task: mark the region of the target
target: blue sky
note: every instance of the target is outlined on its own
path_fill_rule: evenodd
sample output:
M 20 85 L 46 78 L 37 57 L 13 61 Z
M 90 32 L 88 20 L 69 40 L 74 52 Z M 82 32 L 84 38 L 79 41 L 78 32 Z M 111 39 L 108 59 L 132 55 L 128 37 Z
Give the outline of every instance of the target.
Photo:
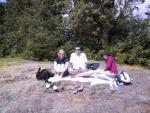
M 0 0 L 0 2 L 5 2 L 7 0 Z

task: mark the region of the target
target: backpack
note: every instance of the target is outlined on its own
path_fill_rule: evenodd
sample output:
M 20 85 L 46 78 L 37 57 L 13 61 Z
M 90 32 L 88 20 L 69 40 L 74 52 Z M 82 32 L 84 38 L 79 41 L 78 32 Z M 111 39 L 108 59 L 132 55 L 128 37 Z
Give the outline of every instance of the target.
M 87 64 L 87 69 L 95 70 L 99 67 L 99 63 L 91 63 Z
M 129 77 L 131 76 L 127 73 L 123 71 L 122 71 L 118 73 L 117 73 L 115 77 L 115 78 L 118 84 L 119 83 L 128 84 L 132 84 L 133 83 L 133 79 Z

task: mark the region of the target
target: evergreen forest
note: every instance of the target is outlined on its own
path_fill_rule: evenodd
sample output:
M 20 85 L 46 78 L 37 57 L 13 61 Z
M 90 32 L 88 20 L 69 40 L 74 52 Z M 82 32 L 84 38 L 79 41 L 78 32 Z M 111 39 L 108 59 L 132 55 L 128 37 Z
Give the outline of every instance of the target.
M 80 44 L 83 50 L 87 55 L 88 59 L 93 60 L 102 60 L 101 55 L 104 50 L 110 51 L 112 55 L 116 58 L 117 62 L 123 64 L 137 65 L 141 65 L 146 67 L 150 67 L 150 20 L 149 15 L 144 19 L 138 15 L 134 15 L 134 10 L 136 10 L 136 7 L 132 7 L 128 2 L 121 6 L 117 6 L 114 0 L 8 0 L 5 2 L 0 2 L 0 58 L 11 57 L 19 57 L 30 60 L 34 60 L 43 61 L 47 60 L 52 61 L 56 56 L 58 49 L 63 48 L 67 51 L 68 56 L 74 51 L 74 47 L 76 44 Z

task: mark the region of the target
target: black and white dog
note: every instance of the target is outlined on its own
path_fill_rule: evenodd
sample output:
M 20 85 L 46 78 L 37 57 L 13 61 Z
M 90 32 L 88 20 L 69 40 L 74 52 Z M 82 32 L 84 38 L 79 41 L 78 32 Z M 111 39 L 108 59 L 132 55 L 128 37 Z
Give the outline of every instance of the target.
M 44 80 L 46 84 L 46 88 L 48 88 L 53 87 L 51 88 L 55 91 L 62 91 L 63 87 L 61 86 L 60 85 L 58 89 L 57 83 L 53 83 L 48 81 L 48 80 L 50 77 L 54 77 L 55 73 L 53 72 L 51 71 L 53 70 L 46 69 L 42 69 L 40 67 L 36 73 L 36 79 L 39 80 Z
M 48 80 L 49 78 L 54 76 L 54 73 L 50 70 L 46 69 L 42 69 L 40 67 L 36 73 L 36 79 L 39 80 L 44 80 L 47 84 L 48 82 Z

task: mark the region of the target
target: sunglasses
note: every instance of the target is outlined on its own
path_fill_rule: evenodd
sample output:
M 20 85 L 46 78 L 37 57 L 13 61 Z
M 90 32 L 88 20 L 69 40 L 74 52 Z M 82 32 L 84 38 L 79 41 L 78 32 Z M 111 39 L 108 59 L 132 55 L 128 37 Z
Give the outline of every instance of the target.
M 81 50 L 79 49 L 74 49 L 77 50 Z

